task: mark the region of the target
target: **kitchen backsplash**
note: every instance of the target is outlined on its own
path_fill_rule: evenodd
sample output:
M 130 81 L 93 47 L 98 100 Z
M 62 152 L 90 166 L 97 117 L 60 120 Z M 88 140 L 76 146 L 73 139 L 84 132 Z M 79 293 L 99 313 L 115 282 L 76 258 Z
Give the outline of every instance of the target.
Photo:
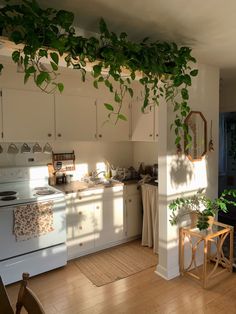
M 53 151 L 58 153 L 75 151 L 76 161 L 76 170 L 74 173 L 74 179 L 80 179 L 85 174 L 101 167 L 101 164 L 107 161 L 116 167 L 127 168 L 133 165 L 137 170 L 140 162 L 144 162 L 146 164 L 153 164 L 157 162 L 157 143 L 132 142 L 51 142 L 49 143 L 52 147 Z M 43 153 L 32 153 L 32 148 L 35 143 L 27 143 L 31 149 L 31 152 L 21 153 L 21 147 L 23 143 L 15 143 L 20 152 L 16 154 L 11 154 L 7 153 L 8 147 L 10 143 L 2 143 L 3 152 L 0 155 L 0 183 L 6 177 L 19 179 L 23 178 L 28 179 L 32 174 L 32 170 L 37 166 L 46 166 L 48 163 L 52 163 L 51 154 Z M 47 167 L 42 167 L 43 176 L 47 175 Z M 39 142 L 42 147 L 47 143 Z M 17 167 L 14 171 L 9 167 Z M 10 170 L 7 172 L 8 166 Z

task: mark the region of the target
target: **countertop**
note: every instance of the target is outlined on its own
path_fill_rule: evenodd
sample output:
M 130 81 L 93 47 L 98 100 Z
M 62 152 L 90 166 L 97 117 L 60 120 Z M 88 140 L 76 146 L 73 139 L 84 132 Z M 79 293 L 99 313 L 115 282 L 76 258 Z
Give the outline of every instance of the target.
M 53 186 L 56 188 L 66 194 L 80 192 L 92 189 L 96 189 L 107 188 L 124 185 L 124 183 L 122 182 L 116 181 L 112 181 L 107 184 L 92 184 L 92 185 L 85 182 L 77 181 L 73 181 L 73 182 L 65 184 L 60 184 Z
M 92 184 L 92 185 L 85 182 L 79 181 L 74 181 L 70 183 L 64 184 L 60 184 L 53 186 L 56 188 L 66 194 L 74 193 L 94 189 L 108 188 L 118 186 L 127 185 L 136 184 L 140 181 L 136 179 L 133 180 L 128 180 L 123 182 L 115 180 L 113 181 L 111 181 L 107 184 Z M 146 184 L 155 185 L 153 186 L 158 186 L 158 183 L 154 182 L 155 181 L 151 181 L 144 184 Z

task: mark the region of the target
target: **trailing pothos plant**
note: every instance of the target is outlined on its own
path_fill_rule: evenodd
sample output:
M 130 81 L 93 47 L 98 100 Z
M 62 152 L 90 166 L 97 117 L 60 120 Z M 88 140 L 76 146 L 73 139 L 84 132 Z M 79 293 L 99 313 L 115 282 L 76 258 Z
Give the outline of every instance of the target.
M 150 41 L 147 37 L 140 42 L 134 42 L 128 39 L 128 35 L 123 32 L 117 35 L 109 30 L 104 20 L 100 20 L 98 37 L 89 37 L 77 36 L 73 25 L 74 17 L 72 12 L 50 8 L 44 9 L 40 7 L 36 0 L 22 0 L 20 4 L 8 4 L 11 2 L 6 0 L 6 5 L 0 9 L 0 26 L 3 35 L 16 44 L 21 44 L 20 48 L 15 50 L 12 54 L 12 60 L 23 68 L 25 84 L 30 77 L 43 92 L 51 93 L 57 90 L 62 92 L 64 88 L 63 83 L 58 81 L 59 75 L 59 61 L 62 57 L 68 66 L 81 72 L 83 82 L 85 79 L 87 62 L 93 63 L 92 74 L 94 79 L 93 84 L 95 88 L 99 88 L 99 84 L 104 84 L 114 96 L 114 101 L 119 105 L 115 107 L 110 103 L 104 104 L 108 111 L 108 117 L 116 115 L 116 121 L 127 119 L 122 113 L 123 100 L 127 92 L 132 98 L 134 94 L 132 86 L 133 80 L 138 80 L 143 88 L 142 97 L 143 101 L 142 110 L 153 104 L 159 104 L 159 99 L 163 97 L 172 104 L 176 114 L 173 125 L 176 137 L 175 144 L 180 148 L 181 138 L 185 135 L 187 142 L 192 142 L 184 121 L 190 110 L 188 102 L 189 98 L 188 89 L 191 85 L 192 78 L 198 74 L 198 70 L 191 67 L 197 61 L 192 56 L 190 47 L 179 47 L 174 43 Z M 126 75 L 123 74 L 126 69 Z

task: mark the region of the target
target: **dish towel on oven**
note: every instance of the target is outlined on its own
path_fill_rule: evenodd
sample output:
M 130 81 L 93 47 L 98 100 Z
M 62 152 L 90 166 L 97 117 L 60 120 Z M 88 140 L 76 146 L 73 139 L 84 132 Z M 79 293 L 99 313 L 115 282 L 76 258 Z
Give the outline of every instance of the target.
M 46 234 L 54 230 L 53 225 L 53 201 L 49 201 L 45 202 L 41 202 L 29 203 L 30 204 L 16 206 L 14 209 L 14 222 L 13 231 L 15 235 L 17 241 L 22 241 L 26 240 Z

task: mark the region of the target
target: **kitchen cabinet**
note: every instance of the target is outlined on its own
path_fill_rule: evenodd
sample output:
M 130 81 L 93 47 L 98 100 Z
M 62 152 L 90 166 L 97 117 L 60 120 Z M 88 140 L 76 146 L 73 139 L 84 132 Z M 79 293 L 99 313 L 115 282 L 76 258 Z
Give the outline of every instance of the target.
M 108 194 L 103 200 L 103 201 L 96 205 L 95 214 L 95 220 L 96 224 L 95 229 L 95 247 L 101 247 L 109 243 L 113 243 L 122 240 L 124 237 L 124 218 L 123 195 L 123 187 L 118 187 L 112 194 Z
M 136 97 L 132 102 L 132 141 L 156 141 L 158 138 L 158 106 L 154 105 L 148 106 L 143 113 L 141 109 L 143 102 L 140 98 Z
M 113 245 L 120 242 L 124 239 L 124 217 L 123 194 L 123 185 L 111 188 L 91 189 L 82 192 L 67 194 L 66 198 L 67 212 L 67 240 L 68 260 L 79 256 L 94 252 Z
M 63 93 L 63 94 L 55 96 L 56 137 L 57 140 L 78 141 L 91 141 L 96 139 L 96 115 L 95 98 L 81 96 L 79 95 L 67 95 Z
M 134 185 L 129 185 L 125 186 L 124 195 L 125 212 L 126 220 L 126 224 L 125 233 L 128 239 L 129 238 L 136 237 L 141 235 L 142 231 L 142 206 L 141 195 L 140 191 L 137 186 L 137 184 L 132 184 Z
M 67 194 L 66 200 L 67 210 L 67 242 L 68 258 L 71 259 L 76 257 L 82 254 L 83 252 L 88 251 L 94 248 L 94 203 L 91 197 L 81 196 L 77 193 Z
M 117 112 L 118 108 L 118 104 L 115 103 L 113 99 L 111 99 L 110 96 L 102 98 L 97 98 L 96 102 L 97 112 L 97 139 L 104 141 L 126 141 L 130 140 L 130 104 L 127 96 L 124 101 L 122 108 L 122 114 L 127 117 L 127 121 L 119 119 L 116 123 L 116 115 L 113 116 L 112 111 L 107 110 L 103 103 L 111 103 L 114 108 L 114 112 Z M 109 112 L 111 115 L 110 120 L 108 117 Z
M 44 140 L 46 141 L 54 139 L 54 99 L 52 95 L 37 91 L 22 90 L 2 88 L 3 134 L 3 138 L 5 142 L 39 141 Z

